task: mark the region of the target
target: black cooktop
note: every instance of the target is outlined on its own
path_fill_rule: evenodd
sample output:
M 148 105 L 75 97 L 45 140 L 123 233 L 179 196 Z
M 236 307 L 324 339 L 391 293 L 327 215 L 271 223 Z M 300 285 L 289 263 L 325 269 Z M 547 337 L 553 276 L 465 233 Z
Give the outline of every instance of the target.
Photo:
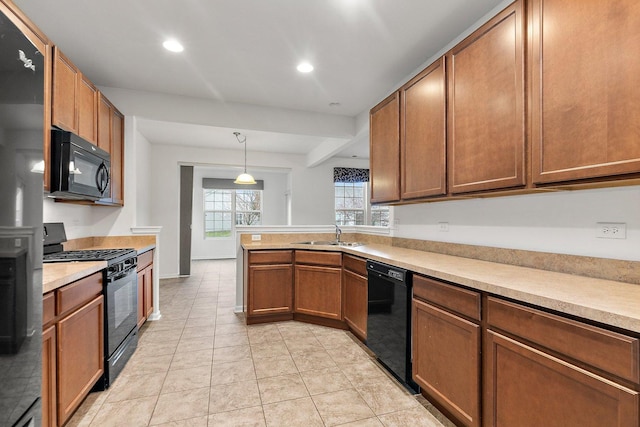
M 43 262 L 59 262 L 82 261 L 111 261 L 118 260 L 121 258 L 128 258 L 136 255 L 136 250 L 132 248 L 127 248 L 125 249 L 100 249 L 78 250 L 57 252 L 43 255 Z
M 47 263 L 81 261 L 107 261 L 109 267 L 124 260 L 137 256 L 137 252 L 134 248 L 114 249 L 92 249 L 82 250 L 64 251 L 62 243 L 67 241 L 66 234 L 63 223 L 44 223 L 43 232 L 43 241 L 44 249 L 43 262 Z

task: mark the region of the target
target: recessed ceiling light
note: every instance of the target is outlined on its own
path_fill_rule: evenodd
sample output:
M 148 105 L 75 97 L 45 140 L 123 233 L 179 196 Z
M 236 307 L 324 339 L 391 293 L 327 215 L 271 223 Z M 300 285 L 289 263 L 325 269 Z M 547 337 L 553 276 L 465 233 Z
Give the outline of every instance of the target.
M 297 67 L 298 72 L 307 73 L 312 72 L 314 68 L 310 63 L 306 62 L 301 62 Z
M 174 39 L 168 39 L 163 43 L 163 47 L 168 50 L 172 52 L 181 52 L 185 49 L 184 48 L 181 43 Z

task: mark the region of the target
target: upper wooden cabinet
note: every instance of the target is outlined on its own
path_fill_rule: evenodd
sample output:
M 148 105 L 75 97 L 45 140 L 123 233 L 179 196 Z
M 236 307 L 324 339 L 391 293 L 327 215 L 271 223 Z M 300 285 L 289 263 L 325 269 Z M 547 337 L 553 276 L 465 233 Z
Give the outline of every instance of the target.
M 516 1 L 460 43 L 447 54 L 448 95 L 448 173 L 449 189 L 452 194 L 524 186 L 526 182 L 525 165 L 525 137 L 526 133 L 525 116 L 525 22 L 522 1 Z M 567 50 L 566 38 L 562 49 Z
M 113 205 L 120 206 L 124 205 L 124 117 L 102 93 L 98 91 L 97 138 L 97 145 L 101 148 L 110 153 L 110 160 L 111 164 L 110 175 L 110 193 L 109 197 L 100 200 L 101 204 Z
M 401 160 L 401 199 L 409 199 L 446 194 L 446 94 L 445 61 L 443 56 L 411 80 L 400 89 L 400 126 Z
M 377 203 L 391 202 L 400 200 L 400 138 L 399 129 L 400 125 L 399 112 L 399 93 L 395 92 L 370 111 L 370 168 L 371 190 L 371 203 Z
M 530 4 L 531 56 L 531 118 L 532 174 L 534 183 L 551 183 L 640 172 L 640 125 L 638 121 L 640 114 L 640 58 L 638 51 L 640 40 L 640 3 L 634 0 L 575 2 L 559 0 L 532 0 Z
M 78 117 L 76 111 L 76 105 L 79 71 L 77 67 L 62 53 L 58 47 L 53 47 L 53 85 L 52 108 L 52 124 L 70 132 L 78 134 Z
M 97 105 L 98 89 L 81 73 L 77 79 L 77 119 L 78 127 L 77 132 L 79 136 L 97 145 Z

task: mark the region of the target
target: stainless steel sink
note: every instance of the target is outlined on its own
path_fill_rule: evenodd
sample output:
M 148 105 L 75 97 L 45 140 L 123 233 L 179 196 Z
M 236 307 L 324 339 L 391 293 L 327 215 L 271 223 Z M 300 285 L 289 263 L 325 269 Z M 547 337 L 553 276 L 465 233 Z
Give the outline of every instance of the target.
M 358 242 L 336 241 L 305 241 L 303 242 L 296 242 L 293 244 L 314 245 L 326 245 L 341 246 L 354 247 L 362 245 L 362 243 Z

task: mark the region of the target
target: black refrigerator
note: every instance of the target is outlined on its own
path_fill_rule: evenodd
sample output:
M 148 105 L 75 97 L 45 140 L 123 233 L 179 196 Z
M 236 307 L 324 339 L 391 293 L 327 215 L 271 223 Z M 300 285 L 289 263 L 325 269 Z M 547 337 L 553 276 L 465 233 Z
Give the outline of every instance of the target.
M 44 56 L 17 27 L 0 7 L 0 426 L 41 426 L 42 338 L 42 267 L 43 165 L 44 105 Z

